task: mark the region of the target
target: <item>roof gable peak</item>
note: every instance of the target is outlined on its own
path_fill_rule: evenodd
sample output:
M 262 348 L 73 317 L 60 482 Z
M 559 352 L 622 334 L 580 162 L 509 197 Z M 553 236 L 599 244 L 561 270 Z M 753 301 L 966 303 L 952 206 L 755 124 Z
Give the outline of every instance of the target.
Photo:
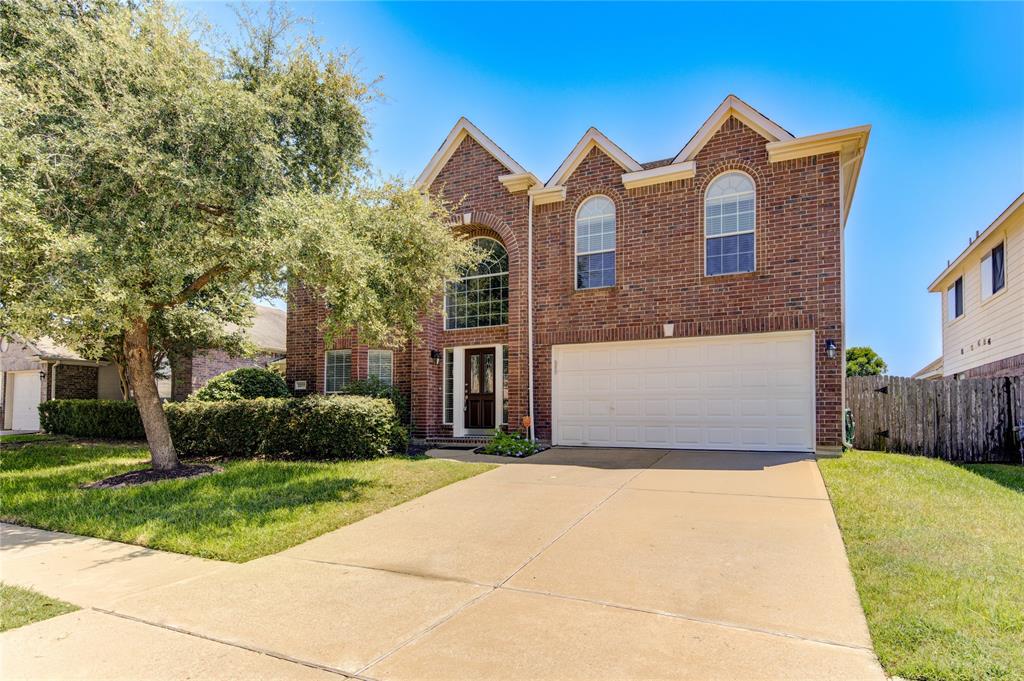
M 627 172 L 635 172 L 643 169 L 641 165 L 620 147 L 595 127 L 591 126 L 585 133 L 566 158 L 544 186 L 549 187 L 559 186 L 568 179 L 593 148 L 598 148 Z
M 770 142 L 775 142 L 794 139 L 793 135 L 733 94 L 729 94 L 676 156 L 672 162 L 676 163 L 692 160 L 730 117 L 735 117 Z
M 517 162 L 467 118 L 463 115 L 458 120 L 415 182 L 416 188 L 423 190 L 427 189 L 447 163 L 466 137 L 470 137 L 508 170 L 511 175 L 531 175 Z

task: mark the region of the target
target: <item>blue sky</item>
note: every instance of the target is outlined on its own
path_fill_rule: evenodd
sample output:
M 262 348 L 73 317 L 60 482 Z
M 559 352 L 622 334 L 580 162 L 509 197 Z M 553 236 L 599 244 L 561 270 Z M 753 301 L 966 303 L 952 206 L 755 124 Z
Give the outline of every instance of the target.
M 986 4 L 644 4 L 294 3 L 296 13 L 311 17 L 329 46 L 356 50 L 364 77 L 382 76 L 386 100 L 372 108 L 373 162 L 383 172 L 415 179 L 460 114 L 468 117 L 527 168 L 546 180 L 589 126 L 595 125 L 641 162 L 673 156 L 728 93 L 734 93 L 798 136 L 868 123 L 874 127 L 846 233 L 847 345 L 872 345 L 888 362 L 892 374 L 908 375 L 941 353 L 939 298 L 926 287 L 977 229 L 984 229 L 1024 188 L 1024 3 Z M 234 18 L 227 4 L 187 4 L 220 26 L 229 26 Z

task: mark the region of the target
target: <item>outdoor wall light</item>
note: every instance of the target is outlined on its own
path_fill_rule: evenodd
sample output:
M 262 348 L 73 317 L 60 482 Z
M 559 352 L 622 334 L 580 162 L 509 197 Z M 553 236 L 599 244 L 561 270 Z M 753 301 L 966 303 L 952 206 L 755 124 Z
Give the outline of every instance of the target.
M 828 339 L 825 343 L 825 347 L 827 355 L 829 359 L 833 359 L 836 357 L 837 347 L 836 343 L 833 339 Z
M 430 357 L 432 361 L 435 365 L 439 365 L 441 362 L 442 354 L 440 350 L 434 349 L 430 351 Z

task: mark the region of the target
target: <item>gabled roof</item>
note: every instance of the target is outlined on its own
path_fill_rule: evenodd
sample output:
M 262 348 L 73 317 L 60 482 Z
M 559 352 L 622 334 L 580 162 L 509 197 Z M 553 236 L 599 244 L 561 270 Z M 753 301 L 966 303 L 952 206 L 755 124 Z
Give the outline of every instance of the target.
M 619 165 L 627 172 L 639 172 L 645 168 L 595 127 L 590 127 L 545 185 L 548 188 L 562 185 L 593 148 L 597 147 Z
M 470 137 L 475 141 L 508 170 L 510 176 L 500 176 L 510 181 L 502 181 L 510 191 L 515 191 L 523 184 L 539 184 L 539 180 L 524 168 L 465 117 L 460 117 L 440 147 L 420 175 L 415 184 L 418 189 L 427 189 L 466 137 Z
M 677 163 L 692 160 L 727 120 L 730 116 L 734 116 L 771 142 L 793 139 L 793 135 L 749 105 L 731 93 L 710 116 L 674 159 L 672 163 Z
M 911 378 L 929 380 L 943 377 L 943 356 L 937 357 L 911 376 Z
M 284 354 L 287 348 L 286 337 L 287 314 L 284 310 L 262 305 L 255 305 L 255 314 L 252 321 L 252 325 L 244 330 L 247 339 L 261 349 L 274 354 Z M 224 326 L 226 331 L 233 332 L 238 330 L 238 326 L 230 323 Z
M 1024 193 L 1022 193 L 979 235 L 971 241 L 969 245 L 956 259 L 952 261 L 932 283 L 929 287 L 929 291 L 936 292 L 943 290 L 941 286 L 944 279 L 960 266 L 970 253 L 980 246 L 987 238 L 1016 213 L 1024 209 Z

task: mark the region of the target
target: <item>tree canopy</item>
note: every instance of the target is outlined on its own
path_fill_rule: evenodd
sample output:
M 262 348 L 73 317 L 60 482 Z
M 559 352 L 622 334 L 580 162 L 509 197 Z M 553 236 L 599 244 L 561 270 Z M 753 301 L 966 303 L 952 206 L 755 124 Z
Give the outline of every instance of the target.
M 149 395 L 155 347 L 211 339 L 227 323 L 250 324 L 254 298 L 284 296 L 289 280 L 315 289 L 330 307 L 325 332 L 329 337 L 355 327 L 367 342 L 397 342 L 406 338 L 449 280 L 475 257 L 470 246 L 449 231 L 447 206 L 396 180 L 380 180 L 368 172 L 366 107 L 376 96 L 373 85 L 358 78 L 345 53 L 325 51 L 314 37 L 293 35 L 294 22 L 278 9 L 242 20 L 246 38 L 216 57 L 189 28 L 177 11 L 160 1 L 123 4 L 109 0 L 29 0 L 0 4 L 0 278 L 0 335 L 49 336 L 91 358 L 121 346 L 157 465 L 152 428 L 167 430 L 162 413 Z
M 846 349 L 846 376 L 867 376 L 884 374 L 887 370 L 887 365 L 883 360 L 872 348 L 865 346 L 859 346 Z

